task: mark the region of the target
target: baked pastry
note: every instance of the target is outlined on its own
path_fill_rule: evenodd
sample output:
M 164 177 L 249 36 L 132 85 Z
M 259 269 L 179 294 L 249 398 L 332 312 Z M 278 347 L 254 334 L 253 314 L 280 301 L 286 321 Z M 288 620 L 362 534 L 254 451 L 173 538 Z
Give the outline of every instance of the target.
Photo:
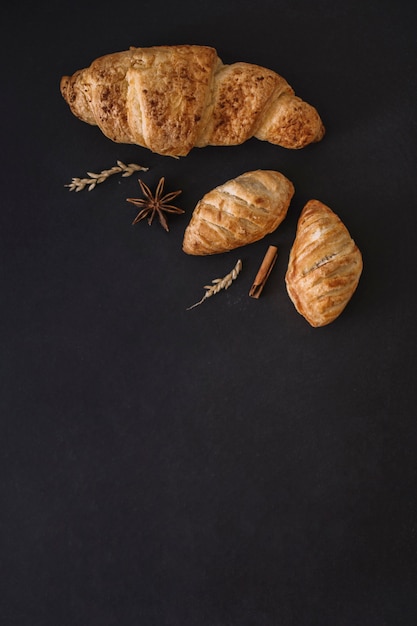
M 163 155 L 186 156 L 193 147 L 238 145 L 253 136 L 287 148 L 301 148 L 312 142 L 318 141 L 324 136 L 324 128 L 316 109 L 296 96 L 287 81 L 272 70 L 248 63 L 223 64 L 212 47 L 193 45 L 178 45 L 131 49 L 97 58 L 88 68 L 76 71 L 72 76 L 63 76 L 60 83 L 61 93 L 75 115 L 87 123 L 98 126 L 106 136 L 116 142 L 137 144 Z
M 259 240 L 276 229 L 286 216 L 294 191 L 293 183 L 279 172 L 270 170 L 255 170 L 243 174 L 209 191 L 197 204 L 184 234 L 183 249 L 189 255 L 207 255 L 225 252 Z
M 361 253 L 345 226 L 336 214 L 322 202 L 313 199 L 306 204 L 301 213 L 298 223 L 295 240 L 291 250 L 285 279 L 288 293 L 298 312 L 314 327 L 324 326 L 335 320 L 347 305 L 358 284 L 363 266 Z

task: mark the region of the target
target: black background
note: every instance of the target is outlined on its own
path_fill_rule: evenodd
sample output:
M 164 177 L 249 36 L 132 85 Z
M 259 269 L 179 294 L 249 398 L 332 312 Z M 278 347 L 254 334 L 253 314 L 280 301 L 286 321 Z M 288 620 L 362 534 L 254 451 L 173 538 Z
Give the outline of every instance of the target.
M 126 3 L 7 3 L 2 15 L 1 118 L 2 125 L 1 206 L 1 525 L 0 623 L 6 626 L 409 626 L 417 624 L 416 397 L 416 118 L 417 24 L 415 2 L 402 0 L 358 1 L 211 0 L 147 1 Z M 158 156 L 141 147 L 117 145 L 73 116 L 59 93 L 59 78 L 89 64 L 96 57 L 130 47 L 182 43 L 212 44 L 224 62 L 247 61 L 268 67 L 283 75 L 300 96 L 317 107 L 328 131 L 322 142 L 294 152 L 253 139 L 239 147 L 195 149 L 181 160 Z M 311 197 L 325 202 L 342 218 L 363 254 L 364 271 L 356 293 L 341 316 L 330 326 L 314 330 L 295 310 L 285 291 L 284 276 L 300 210 Z M 182 236 L 196 202 L 210 189 L 245 171 L 259 168 L 278 169 L 294 182 L 296 192 L 286 220 L 274 234 L 253 245 L 215 257 L 189 257 L 181 251 Z M 140 195 L 137 179 L 114 176 L 91 192 L 72 193 L 64 186 L 74 177 L 112 167 L 118 159 L 150 167 L 141 177 L 152 187 L 165 175 L 167 191 L 184 190 L 177 202 L 187 213 L 171 217 L 169 234 L 158 223 L 130 225 L 136 213 L 125 198 Z M 259 301 L 247 296 L 268 244 L 279 246 L 279 258 Z M 189 312 L 186 308 L 201 298 L 208 282 L 229 272 L 240 257 L 244 268 L 232 286 Z

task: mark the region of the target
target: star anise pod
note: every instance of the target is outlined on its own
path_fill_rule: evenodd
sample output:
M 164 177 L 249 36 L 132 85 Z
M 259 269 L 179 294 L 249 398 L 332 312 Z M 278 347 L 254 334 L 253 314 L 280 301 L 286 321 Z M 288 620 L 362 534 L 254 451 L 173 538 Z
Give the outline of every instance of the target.
M 163 195 L 163 189 L 165 180 L 163 176 L 159 181 L 154 196 L 146 184 L 142 180 L 138 179 L 142 192 L 145 197 L 141 199 L 131 198 L 127 198 L 127 201 L 141 208 L 141 209 L 132 223 L 133 226 L 144 218 L 148 218 L 148 224 L 151 225 L 156 214 L 158 214 L 159 220 L 165 230 L 169 231 L 167 221 L 164 212 L 181 214 L 186 211 L 168 203 L 183 192 L 180 190 Z

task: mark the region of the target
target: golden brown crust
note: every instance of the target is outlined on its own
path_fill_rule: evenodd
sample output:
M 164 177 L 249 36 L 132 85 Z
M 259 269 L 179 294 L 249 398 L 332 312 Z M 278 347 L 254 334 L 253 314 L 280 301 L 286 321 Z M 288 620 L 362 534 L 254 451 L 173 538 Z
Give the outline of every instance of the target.
M 310 200 L 305 206 L 299 218 L 295 240 L 290 253 L 286 279 L 287 291 L 296 309 L 314 327 L 327 325 L 338 317 L 349 301 L 357 287 L 363 266 L 361 253 L 341 220 L 329 207 L 317 200 Z
M 279 172 L 268 170 L 258 170 L 247 172 L 209 191 L 198 203 L 184 234 L 183 249 L 189 255 L 205 255 L 222 253 L 259 240 L 276 229 L 286 216 L 294 191 L 293 184 Z
M 88 68 L 78 71 L 72 76 L 63 76 L 60 85 L 62 95 L 75 115 L 87 123 L 97 124 L 105 135 L 116 142 L 138 144 L 162 155 L 185 156 L 194 146 L 219 145 L 238 145 L 253 136 L 289 148 L 300 148 L 323 137 L 324 128 L 316 109 L 296 96 L 284 78 L 271 70 L 249 63 L 222 64 L 214 48 L 194 45 L 181 45 L 131 49 L 97 58 Z
M 325 133 L 324 127 L 315 109 L 310 105 L 297 96 L 286 93 L 274 101 L 274 103 L 263 113 L 262 122 L 255 136 L 259 139 L 287 148 L 294 149 L 302 148 L 311 143 L 320 141 L 323 137 Z
M 259 124 L 260 116 L 268 102 L 275 93 L 292 93 L 292 89 L 282 77 L 268 69 L 256 65 L 245 63 L 235 63 L 231 65 L 222 65 L 216 75 L 213 90 L 213 104 L 211 118 L 205 127 L 203 136 L 199 140 L 199 145 L 237 145 L 243 143 L 254 135 Z

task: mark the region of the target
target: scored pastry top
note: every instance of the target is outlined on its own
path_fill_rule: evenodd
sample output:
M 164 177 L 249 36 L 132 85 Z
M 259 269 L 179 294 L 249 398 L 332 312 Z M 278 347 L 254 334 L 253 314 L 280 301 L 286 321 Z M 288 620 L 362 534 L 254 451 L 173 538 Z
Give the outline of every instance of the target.
M 275 230 L 286 216 L 294 191 L 293 183 L 281 173 L 273 170 L 255 170 L 241 175 L 209 191 L 197 204 L 184 234 L 183 249 L 187 254 L 204 255 L 225 252 L 259 240 Z
M 327 206 L 321 202 L 313 199 L 306 204 L 302 211 L 298 222 L 295 240 L 291 249 L 286 277 L 287 291 L 297 310 L 313 326 L 324 326 L 338 317 L 345 307 L 356 289 L 363 268 L 362 255 L 346 227 L 337 215 Z

